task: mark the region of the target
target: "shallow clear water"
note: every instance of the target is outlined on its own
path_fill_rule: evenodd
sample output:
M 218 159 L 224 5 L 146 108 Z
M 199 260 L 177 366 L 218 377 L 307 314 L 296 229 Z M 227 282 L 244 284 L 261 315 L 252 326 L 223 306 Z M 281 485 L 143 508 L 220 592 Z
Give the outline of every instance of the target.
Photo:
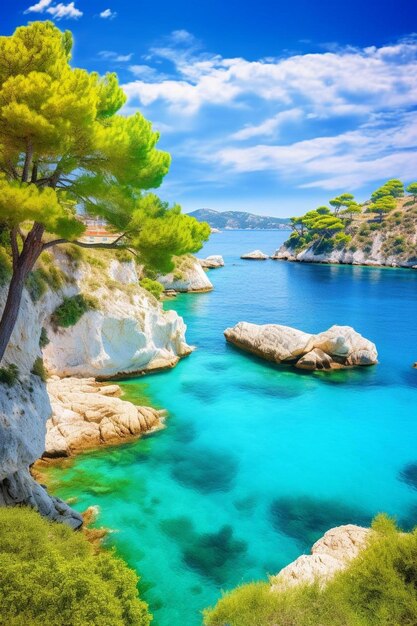
M 201 623 L 201 609 L 215 602 L 221 592 L 243 582 L 267 577 L 308 549 L 314 540 L 331 526 L 349 522 L 367 523 L 377 512 L 384 511 L 396 516 L 407 527 L 417 522 L 417 469 L 408 464 L 417 463 L 417 371 L 410 367 L 417 358 L 417 271 L 239 260 L 239 254 L 258 248 L 271 254 L 284 235 L 270 232 L 226 232 L 214 235 L 202 253 L 224 255 L 226 267 L 209 272 L 215 289 L 212 293 L 183 295 L 165 305 L 176 309 L 188 324 L 188 341 L 198 349 L 171 371 L 122 383 L 129 398 L 169 409 L 168 429 L 135 443 L 78 457 L 70 468 L 50 470 L 57 495 L 76 498 L 79 511 L 98 503 L 101 511 L 99 523 L 116 530 L 108 539 L 142 576 L 141 589 L 154 614 L 156 626 L 195 626 Z M 225 344 L 223 330 L 241 320 L 291 325 L 309 332 L 319 332 L 334 324 L 349 324 L 378 345 L 380 365 L 366 369 L 314 374 L 271 366 Z

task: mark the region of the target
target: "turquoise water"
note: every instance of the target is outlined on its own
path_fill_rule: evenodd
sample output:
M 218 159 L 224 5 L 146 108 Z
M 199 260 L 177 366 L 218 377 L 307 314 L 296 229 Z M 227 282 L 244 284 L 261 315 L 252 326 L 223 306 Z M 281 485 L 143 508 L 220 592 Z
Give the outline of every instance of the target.
M 215 289 L 212 293 L 183 295 L 165 305 L 178 311 L 188 324 L 188 341 L 198 349 L 171 371 L 122 383 L 129 398 L 169 409 L 166 430 L 131 444 L 78 457 L 69 468 L 52 470 L 56 493 L 64 497 L 76 497 L 79 511 L 98 503 L 101 511 L 99 523 L 115 530 L 108 539 L 142 576 L 141 589 L 154 614 L 156 626 L 195 626 L 201 623 L 201 609 L 214 603 L 224 589 L 274 573 L 309 547 L 330 526 L 348 522 L 368 523 L 377 512 L 384 511 L 396 516 L 405 528 L 417 522 L 417 409 L 417 371 L 410 367 L 417 358 L 417 272 L 406 270 L 241 261 L 238 255 L 258 247 L 271 254 L 284 235 L 270 232 L 226 232 L 212 236 L 203 254 L 223 253 L 227 266 L 209 273 Z M 272 366 L 225 345 L 223 330 L 241 320 L 291 325 L 309 332 L 318 332 L 336 323 L 351 325 L 378 345 L 380 364 L 374 368 L 313 374 Z

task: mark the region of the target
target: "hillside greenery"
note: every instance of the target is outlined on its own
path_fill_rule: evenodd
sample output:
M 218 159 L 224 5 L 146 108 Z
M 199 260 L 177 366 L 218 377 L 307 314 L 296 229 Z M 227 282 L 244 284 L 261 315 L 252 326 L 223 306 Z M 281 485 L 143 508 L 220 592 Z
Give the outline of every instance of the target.
M 374 532 L 367 546 L 345 570 L 339 573 L 324 586 L 316 584 L 306 584 L 272 592 L 269 583 L 264 582 L 245 585 L 223 596 L 215 607 L 204 611 L 204 626 L 414 626 L 417 622 L 417 530 L 407 533 L 399 532 L 394 522 L 383 516 L 378 516 L 373 523 Z
M 344 193 L 330 200 L 328 206 L 322 206 L 308 212 L 303 216 L 291 218 L 292 232 L 285 245 L 297 253 L 308 248 L 316 254 L 330 253 L 334 250 L 343 250 L 353 252 L 360 250 L 366 253 L 370 253 L 377 234 L 379 238 L 379 250 L 384 257 L 394 257 L 401 261 L 417 261 L 417 183 L 410 183 L 406 189 L 399 179 L 391 179 L 372 193 L 370 200 L 362 204 L 357 203 L 351 193 Z
M 31 508 L 0 508 L 0 622 L 9 626 L 60 626 L 64 624 L 75 626 L 102 626 L 106 624 L 114 626 L 149 626 L 151 619 L 147 606 L 139 597 L 137 589 L 138 577 L 114 553 L 95 549 L 81 532 L 75 532 L 67 526 L 46 520 Z

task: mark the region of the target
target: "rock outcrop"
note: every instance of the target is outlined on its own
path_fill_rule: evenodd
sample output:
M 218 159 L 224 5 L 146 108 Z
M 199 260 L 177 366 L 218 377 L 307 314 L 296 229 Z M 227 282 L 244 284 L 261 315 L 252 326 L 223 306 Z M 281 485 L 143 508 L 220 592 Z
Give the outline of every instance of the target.
M 303 555 L 281 570 L 277 575 L 270 578 L 271 591 L 276 592 L 300 584 L 308 584 L 318 581 L 321 585 L 334 576 L 336 572 L 343 570 L 351 560 L 355 558 L 365 546 L 371 530 L 355 525 L 345 525 L 328 530 L 324 536 L 313 545 L 310 555 Z
M 43 453 L 45 440 L 45 424 L 51 413 L 51 408 L 45 385 L 39 376 L 31 372 L 40 355 L 39 341 L 41 329 L 41 314 L 33 305 L 27 292 L 24 291 L 19 317 L 2 363 L 2 368 L 16 367 L 16 379 L 10 385 L 0 382 L 0 506 L 11 506 L 24 504 L 32 507 L 51 519 L 65 522 L 75 529 L 82 525 L 82 517 L 61 500 L 52 496 L 32 478 L 29 468 Z M 6 290 L 2 289 L 0 293 L 0 302 L 5 302 Z
M 52 408 L 52 415 L 47 423 L 47 427 L 44 457 L 60 457 L 72 455 L 80 451 L 105 445 L 116 444 L 162 428 L 165 413 L 149 407 L 137 406 L 120 398 L 121 390 L 118 385 L 104 385 L 96 382 L 93 378 L 85 379 L 52 377 L 46 384 Z
M 371 365 L 377 363 L 377 352 L 375 344 L 363 337 L 352 328 L 348 326 L 333 326 L 326 331 L 317 335 L 312 335 L 290 327 L 274 324 L 258 325 L 240 321 L 237 325 L 224 331 L 226 340 L 240 348 L 267 360 L 278 364 L 287 363 L 304 370 L 337 369 L 344 367 Z
M 197 259 L 197 260 L 203 269 L 213 269 L 217 268 L 225 266 L 224 265 L 224 260 L 222 256 L 220 255 L 211 255 L 203 259 Z
M 270 257 L 264 253 L 260 250 L 255 250 L 244 254 L 240 257 L 241 259 L 250 260 L 266 260 Z
M 180 316 L 174 311 L 164 311 L 161 304 L 148 292 L 140 287 L 134 265 L 113 260 L 110 265 L 102 269 L 83 262 L 74 274 L 76 279 L 75 291 L 93 295 L 99 305 L 96 309 L 87 311 L 76 324 L 68 328 L 56 328 L 47 314 L 45 324 L 50 342 L 43 351 L 45 364 L 51 375 L 107 378 L 137 374 L 173 367 L 181 357 L 188 355 L 192 349 L 185 341 L 186 326 Z
M 178 292 L 205 292 L 213 290 L 213 286 L 197 259 L 193 257 L 188 256 L 177 260 L 176 270 L 164 276 L 158 276 L 158 280 L 164 287 L 166 291 L 170 290 L 174 290 Z

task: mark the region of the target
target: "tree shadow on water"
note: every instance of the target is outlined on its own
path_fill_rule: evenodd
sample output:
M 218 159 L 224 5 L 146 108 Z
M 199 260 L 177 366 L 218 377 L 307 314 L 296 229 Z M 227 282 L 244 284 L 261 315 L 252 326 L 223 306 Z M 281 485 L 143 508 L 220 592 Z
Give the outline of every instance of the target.
M 209 448 L 197 447 L 189 447 L 173 454 L 171 458 L 172 465 L 171 474 L 174 479 L 185 486 L 203 493 L 220 492 L 227 492 L 232 488 L 238 469 L 238 461 L 236 457 L 231 456 L 230 452 L 223 453 Z
M 269 514 L 273 528 L 277 531 L 295 539 L 303 550 L 307 550 L 330 528 L 346 524 L 355 524 L 366 526 L 370 524 L 372 516 L 361 510 L 343 503 L 337 500 L 316 499 L 308 496 L 294 497 L 290 496 L 274 499 L 270 506 Z
M 177 543 L 181 551 L 183 561 L 186 566 L 200 574 L 216 585 L 220 585 L 234 580 L 243 567 L 238 567 L 239 562 L 247 552 L 247 542 L 234 538 L 234 533 L 231 525 L 224 525 L 216 531 L 200 533 L 196 531 L 191 519 L 187 517 L 179 517 L 164 520 L 160 522 L 160 528 L 165 534 Z

